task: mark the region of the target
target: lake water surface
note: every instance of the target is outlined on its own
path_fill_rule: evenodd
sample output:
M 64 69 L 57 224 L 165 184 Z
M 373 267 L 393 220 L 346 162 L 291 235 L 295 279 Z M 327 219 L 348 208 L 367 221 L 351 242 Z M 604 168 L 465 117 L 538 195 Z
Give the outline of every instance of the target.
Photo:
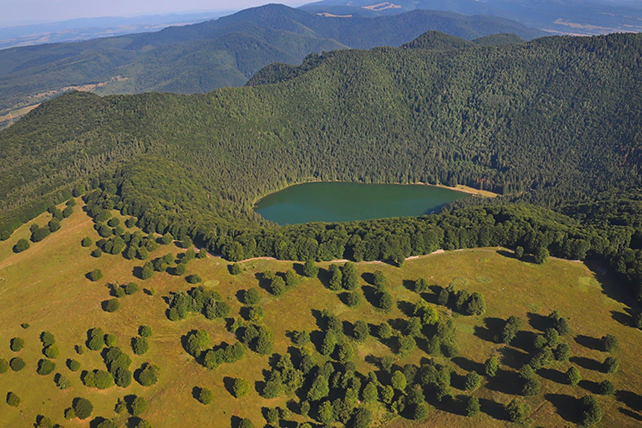
M 466 193 L 434 186 L 422 185 L 372 184 L 331 182 L 314 182 L 292 186 L 267 196 L 258 202 L 255 209 L 261 216 L 280 225 L 304 223 L 317 221 L 330 222 L 339 222 L 409 216 L 419 216 L 429 213 L 443 205 L 458 199 L 468 196 Z

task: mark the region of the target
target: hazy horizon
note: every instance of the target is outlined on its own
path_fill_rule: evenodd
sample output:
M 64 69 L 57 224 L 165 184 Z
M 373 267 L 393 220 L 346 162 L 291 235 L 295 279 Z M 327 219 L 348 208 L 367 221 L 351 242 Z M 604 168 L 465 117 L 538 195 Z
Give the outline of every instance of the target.
M 6 0 L 0 20 L 0 27 L 8 27 L 49 23 L 79 19 L 84 19 L 114 17 L 132 17 L 150 15 L 163 15 L 229 11 L 231 12 L 272 3 L 279 3 L 291 6 L 298 6 L 312 2 L 308 0 L 291 0 L 277 1 L 255 0 L 186 0 L 179 2 L 168 0 L 113 0 L 109 2 L 97 2 L 82 0 Z

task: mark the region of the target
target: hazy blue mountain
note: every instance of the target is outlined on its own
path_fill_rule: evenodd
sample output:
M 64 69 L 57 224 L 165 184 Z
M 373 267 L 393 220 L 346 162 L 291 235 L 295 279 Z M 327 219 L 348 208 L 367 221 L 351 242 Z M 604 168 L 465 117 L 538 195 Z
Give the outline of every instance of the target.
M 16 26 L 0 27 L 0 49 L 21 46 L 27 46 L 39 44 L 89 40 L 91 39 L 154 31 L 173 25 L 186 25 L 213 19 L 229 13 L 230 12 L 204 12 L 200 13 L 143 16 L 131 17 L 104 17 L 76 19 L 57 22 L 23 25 Z
M 324 0 L 303 6 L 301 9 L 313 13 L 328 13 L 340 15 L 365 16 L 373 16 L 397 14 L 417 9 L 452 11 L 464 14 L 481 14 L 507 18 L 535 28 L 554 33 L 593 35 L 617 32 L 642 32 L 642 2 L 631 0 L 487 0 L 483 1 L 471 0 L 392 0 L 388 1 L 370 0 Z

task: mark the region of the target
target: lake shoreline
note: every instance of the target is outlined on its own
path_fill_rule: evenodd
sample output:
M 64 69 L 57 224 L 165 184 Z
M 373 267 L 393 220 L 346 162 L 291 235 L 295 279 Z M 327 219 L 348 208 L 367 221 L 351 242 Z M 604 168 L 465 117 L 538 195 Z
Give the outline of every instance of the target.
M 277 193 L 287 188 L 300 185 L 314 183 L 340 183 L 361 184 L 384 185 L 396 185 L 403 186 L 420 185 L 432 187 L 436 187 L 460 192 L 472 195 L 493 198 L 500 196 L 499 194 L 463 185 L 458 185 L 454 187 L 441 184 L 432 184 L 423 182 L 403 183 L 373 183 L 355 182 L 336 180 L 309 180 L 291 184 L 257 197 L 252 204 L 253 210 L 256 210 L 258 202 L 270 195 Z
M 266 219 L 281 225 L 315 222 L 344 222 L 399 217 L 416 217 L 431 213 L 456 200 L 469 197 L 481 197 L 479 192 L 466 187 L 453 188 L 445 186 L 436 186 L 423 183 L 406 184 L 394 183 L 369 183 L 330 181 L 312 181 L 286 187 L 282 190 L 270 194 L 259 200 L 254 207 L 254 211 Z

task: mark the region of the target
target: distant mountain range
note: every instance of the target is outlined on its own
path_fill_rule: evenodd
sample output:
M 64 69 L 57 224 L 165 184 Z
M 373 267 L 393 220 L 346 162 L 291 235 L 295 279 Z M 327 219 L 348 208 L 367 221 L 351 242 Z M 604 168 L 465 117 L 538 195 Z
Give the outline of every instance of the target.
M 635 0 L 456 0 L 324 0 L 303 6 L 302 9 L 310 12 L 346 16 L 375 16 L 397 14 L 417 9 L 451 11 L 464 14 L 487 15 L 502 17 L 552 33 L 591 35 L 618 32 L 642 32 L 642 2 Z
M 52 44 L 0 50 L 0 125 L 10 123 L 39 103 L 58 94 L 72 89 L 87 90 L 105 95 L 159 91 L 179 93 L 200 93 L 226 86 L 240 86 L 264 66 L 274 62 L 298 64 L 310 53 L 350 48 L 371 48 L 377 46 L 398 46 L 414 39 L 426 31 L 436 30 L 469 40 L 497 33 L 512 33 L 528 41 L 545 33 L 502 18 L 483 16 L 466 16 L 454 13 L 416 10 L 394 16 L 342 18 L 327 17 L 279 5 L 270 5 L 243 11 L 220 19 L 179 27 L 170 27 L 158 32 L 137 34 L 72 43 Z
M 27 46 L 39 44 L 89 40 L 101 37 L 111 37 L 142 32 L 157 31 L 163 28 L 174 25 L 186 25 L 216 18 L 230 13 L 228 12 L 204 12 L 197 13 L 127 17 L 106 17 L 75 19 L 71 20 L 47 23 L 10 26 L 0 28 L 0 49 L 22 46 Z

